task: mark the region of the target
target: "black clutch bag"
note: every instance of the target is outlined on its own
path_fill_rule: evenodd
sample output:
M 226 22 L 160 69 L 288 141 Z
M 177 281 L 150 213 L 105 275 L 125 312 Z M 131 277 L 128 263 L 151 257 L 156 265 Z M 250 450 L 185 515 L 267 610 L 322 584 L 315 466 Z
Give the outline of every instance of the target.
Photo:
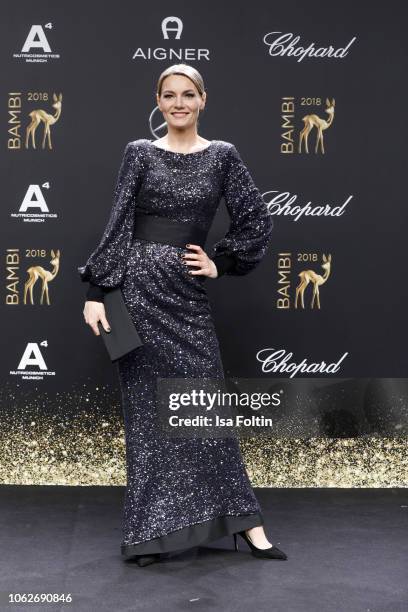
M 107 292 L 104 296 L 104 302 L 106 317 L 111 329 L 110 333 L 105 331 L 100 320 L 98 323 L 100 333 L 110 357 L 111 361 L 114 362 L 136 348 L 143 346 L 143 343 L 127 309 L 123 296 L 121 288 L 119 287 Z

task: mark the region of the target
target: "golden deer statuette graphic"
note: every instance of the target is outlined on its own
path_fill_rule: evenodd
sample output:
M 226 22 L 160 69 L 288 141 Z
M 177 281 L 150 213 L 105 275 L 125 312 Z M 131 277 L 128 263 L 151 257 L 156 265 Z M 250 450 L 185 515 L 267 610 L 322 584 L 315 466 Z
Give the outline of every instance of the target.
M 59 248 L 55 254 L 53 249 L 51 252 L 51 258 L 50 263 L 53 267 L 53 271 L 49 271 L 40 266 L 30 266 L 27 270 L 29 277 L 25 283 L 24 288 L 24 304 L 26 304 L 27 291 L 30 290 L 30 298 L 31 304 L 34 304 L 33 297 L 33 288 L 37 280 L 41 277 L 42 283 L 42 287 L 40 303 L 42 304 L 44 293 L 46 294 L 47 305 L 50 305 L 48 287 L 48 283 L 54 279 L 58 273 L 59 270 L 60 254 Z
M 295 308 L 297 308 L 299 293 L 301 296 L 301 304 L 302 308 L 305 308 L 304 303 L 304 293 L 306 288 L 310 281 L 313 283 L 313 295 L 311 304 L 311 308 L 313 308 L 315 299 L 316 298 L 318 308 L 320 309 L 320 302 L 319 287 L 325 283 L 330 276 L 331 268 L 331 255 L 330 253 L 326 259 L 325 253 L 322 257 L 323 261 L 322 267 L 325 271 L 323 277 L 312 270 L 304 270 L 297 275 L 302 279 L 296 289 Z
M 330 127 L 332 125 L 334 118 L 335 99 L 333 99 L 331 103 L 327 97 L 326 100 L 326 106 L 325 111 L 329 116 L 327 120 L 324 119 L 315 114 L 306 115 L 301 119 L 305 124 L 299 135 L 299 153 L 301 153 L 303 139 L 304 140 L 306 153 L 309 153 L 308 146 L 308 136 L 310 131 L 316 126 L 317 134 L 315 153 L 317 153 L 319 144 L 320 142 L 321 151 L 324 155 L 323 135 L 323 131 Z
M 51 115 L 42 109 L 37 109 L 30 112 L 31 122 L 26 129 L 26 135 L 25 148 L 28 148 L 29 137 L 31 133 L 32 146 L 35 150 L 35 131 L 42 120 L 44 123 L 44 131 L 42 144 L 42 148 L 45 149 L 45 140 L 48 135 L 48 143 L 49 149 L 52 149 L 50 130 L 50 126 L 56 123 L 60 117 L 62 105 L 62 93 L 60 93 L 58 97 L 54 92 L 53 97 L 54 102 L 52 106 L 55 110 L 55 114 Z

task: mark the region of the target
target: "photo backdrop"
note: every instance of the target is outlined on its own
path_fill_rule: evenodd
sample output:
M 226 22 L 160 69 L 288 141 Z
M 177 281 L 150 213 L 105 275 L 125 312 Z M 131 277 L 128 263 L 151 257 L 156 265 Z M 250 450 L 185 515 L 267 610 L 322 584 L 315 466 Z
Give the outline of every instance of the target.
M 3 197 L 1 232 L 4 282 L 1 367 L 1 482 L 30 484 L 123 484 L 125 479 L 123 426 L 117 377 L 100 339 L 95 337 L 83 318 L 85 287 L 76 272 L 98 243 L 109 216 L 115 182 L 126 143 L 135 139 L 161 137 L 166 131 L 154 98 L 159 74 L 169 65 L 182 62 L 193 65 L 203 74 L 207 93 L 207 106 L 200 116 L 199 132 L 204 138 L 231 141 L 239 151 L 269 207 L 275 223 L 270 248 L 260 266 L 248 276 L 208 279 L 206 284 L 223 355 L 226 376 L 242 378 L 290 378 L 290 367 L 305 364 L 296 377 L 344 378 L 344 387 L 327 387 L 339 407 L 339 393 L 359 391 L 331 414 L 331 425 L 314 438 L 251 439 L 242 443 L 252 482 L 259 486 L 401 486 L 406 482 L 407 330 L 406 324 L 407 284 L 405 280 L 407 217 L 405 196 L 407 122 L 404 110 L 407 71 L 406 8 L 403 2 L 372 2 L 369 7 L 348 1 L 329 6 L 321 0 L 277 5 L 261 1 L 224 4 L 104 2 L 62 3 L 41 0 L 1 5 L 0 53 L 2 62 L 3 138 L 1 153 Z M 227 232 L 229 217 L 222 201 L 205 248 Z M 365 417 L 370 420 L 370 429 L 360 426 Z M 326 364 L 337 364 L 330 374 Z

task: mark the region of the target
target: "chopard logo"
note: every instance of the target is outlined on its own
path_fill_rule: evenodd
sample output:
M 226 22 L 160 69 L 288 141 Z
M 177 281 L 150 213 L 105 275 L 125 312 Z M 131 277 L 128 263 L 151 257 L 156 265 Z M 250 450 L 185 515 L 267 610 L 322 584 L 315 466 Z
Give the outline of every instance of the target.
M 286 56 L 296 58 L 297 62 L 301 62 L 304 58 L 326 58 L 342 59 L 348 55 L 349 49 L 356 39 L 356 37 L 352 38 L 345 47 L 341 47 L 335 48 L 331 45 L 327 47 L 316 47 L 314 42 L 310 43 L 307 47 L 297 46 L 301 36 L 295 36 L 290 32 L 282 34 L 283 33 L 276 31 L 267 33 L 263 38 L 263 42 L 269 47 L 269 55 L 275 57 L 281 57 Z M 276 34 L 281 34 L 281 36 L 275 37 Z
M 260 349 L 256 356 L 257 360 L 262 363 L 262 371 L 266 373 L 275 372 L 290 374 L 290 379 L 299 373 L 333 373 L 339 371 L 341 363 L 349 353 L 345 352 L 337 362 L 327 363 L 325 361 L 317 362 L 312 362 L 308 364 L 305 358 L 298 364 L 290 361 L 293 355 L 291 352 L 287 353 L 284 349 L 277 350 L 273 348 Z
M 288 192 L 279 192 L 276 190 L 270 190 L 262 194 L 268 207 L 269 213 L 276 216 L 291 216 L 296 223 L 302 216 L 323 216 L 340 217 L 345 213 L 345 209 L 347 205 L 354 196 L 350 194 L 342 205 L 323 204 L 312 205 L 311 201 L 305 203 L 297 203 L 298 197 L 296 194 L 291 194 Z M 268 202 L 267 198 L 270 194 L 276 194 Z

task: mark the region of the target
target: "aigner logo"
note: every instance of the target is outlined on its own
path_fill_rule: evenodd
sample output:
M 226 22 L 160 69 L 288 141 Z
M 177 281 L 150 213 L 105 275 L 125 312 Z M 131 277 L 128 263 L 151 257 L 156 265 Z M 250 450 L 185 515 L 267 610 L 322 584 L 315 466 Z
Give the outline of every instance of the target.
M 14 59 L 21 59 L 29 63 L 46 63 L 50 60 L 56 59 L 60 59 L 60 54 L 53 53 L 44 29 L 53 30 L 53 24 L 49 22 L 43 26 L 41 25 L 32 25 L 27 37 L 20 52 L 12 54 Z
M 301 154 L 302 152 L 309 153 L 309 135 L 311 131 L 315 141 L 314 152 L 316 155 L 320 149 L 321 154 L 325 154 L 324 143 L 324 135 L 325 131 L 332 127 L 334 121 L 335 107 L 335 99 L 330 100 L 326 98 L 324 110 L 328 117 L 325 117 L 322 112 L 310 113 L 306 113 L 299 116 L 304 126 L 296 128 L 295 123 L 297 108 L 295 97 L 284 97 L 281 104 L 282 112 L 282 126 L 283 130 L 282 134 L 281 153 L 290 154 L 297 152 Z M 322 103 L 322 98 L 301 98 L 298 106 L 312 106 L 321 107 Z M 298 137 L 296 133 L 297 128 L 299 132 Z M 296 147 L 296 139 L 297 141 L 297 150 Z
M 152 59 L 163 60 L 192 61 L 206 59 L 209 61 L 209 49 L 199 48 L 171 48 L 159 47 L 153 48 L 149 47 L 144 50 L 139 46 L 133 54 L 132 59 L 141 59 L 148 60 Z M 169 16 L 161 21 L 161 31 L 164 40 L 170 40 L 170 35 L 176 40 L 180 40 L 183 29 L 183 22 L 179 17 Z

